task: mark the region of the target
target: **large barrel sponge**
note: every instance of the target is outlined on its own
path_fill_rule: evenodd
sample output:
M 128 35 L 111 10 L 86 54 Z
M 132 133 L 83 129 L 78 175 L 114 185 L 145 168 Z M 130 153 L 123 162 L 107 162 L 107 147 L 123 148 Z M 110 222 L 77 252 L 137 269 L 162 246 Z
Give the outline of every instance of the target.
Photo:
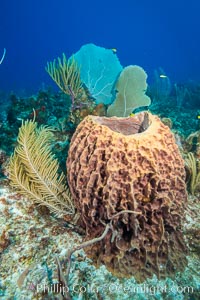
M 174 137 L 169 128 L 162 123 L 158 117 L 146 112 L 143 112 L 127 118 L 88 116 L 80 123 L 72 138 L 67 161 L 68 179 L 69 186 L 76 205 L 77 211 L 80 215 L 80 223 L 86 230 L 86 241 L 101 235 L 105 228 L 105 224 L 109 222 L 114 215 L 123 210 L 131 210 L 140 214 L 123 213 L 114 218 L 112 222 L 113 227 L 102 241 L 87 248 L 86 252 L 96 265 L 104 264 L 113 274 L 119 277 L 127 277 L 134 276 L 137 281 L 141 282 L 155 274 L 160 278 L 173 277 L 176 272 L 183 270 L 186 264 L 186 248 L 183 241 L 182 232 L 182 219 L 187 199 L 184 164 L 175 141 Z

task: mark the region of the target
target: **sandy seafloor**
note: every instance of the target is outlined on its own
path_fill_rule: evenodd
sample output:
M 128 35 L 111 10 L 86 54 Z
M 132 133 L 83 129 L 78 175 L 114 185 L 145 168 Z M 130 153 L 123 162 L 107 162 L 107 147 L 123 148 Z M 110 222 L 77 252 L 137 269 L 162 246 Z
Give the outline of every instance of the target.
M 82 242 L 82 237 L 71 228 L 64 222 L 48 213 L 46 215 L 28 200 L 9 189 L 6 179 L 0 184 L 0 299 L 4 300 L 55 299 L 63 299 L 61 295 L 52 292 L 53 283 L 58 283 L 58 276 L 56 260 L 56 255 L 62 261 L 66 256 L 67 250 Z M 133 278 L 127 279 L 119 279 L 115 277 L 103 266 L 96 268 L 86 256 L 83 250 L 78 251 L 74 253 L 72 261 L 72 266 L 70 274 L 70 287 L 72 299 L 105 299 L 122 300 L 128 299 L 136 300 L 141 299 L 145 300 L 158 299 L 180 300 L 185 299 L 196 300 L 200 299 L 200 257 L 199 253 L 200 246 L 195 244 L 199 239 L 200 226 L 199 219 L 199 202 L 198 197 L 190 197 L 188 211 L 186 215 L 186 221 L 184 225 L 186 243 L 190 246 L 188 258 L 188 265 L 183 273 L 177 273 L 175 279 L 166 278 L 165 280 L 158 280 L 156 276 L 148 280 L 141 284 L 137 284 Z M 189 232 L 196 232 L 194 238 Z

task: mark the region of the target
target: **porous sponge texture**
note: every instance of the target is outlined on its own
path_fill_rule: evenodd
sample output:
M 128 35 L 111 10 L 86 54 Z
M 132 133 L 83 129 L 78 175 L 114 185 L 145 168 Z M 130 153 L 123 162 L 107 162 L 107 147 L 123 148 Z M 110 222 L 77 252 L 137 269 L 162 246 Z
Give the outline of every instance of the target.
M 123 118 L 111 118 L 88 116 L 81 122 L 72 138 L 67 161 L 68 182 L 77 210 L 80 215 L 80 223 L 86 230 L 86 241 L 101 235 L 105 228 L 104 224 L 108 223 L 115 214 L 124 210 L 131 210 L 139 214 L 123 213 L 114 218 L 112 222 L 113 227 L 102 241 L 87 248 L 86 252 L 97 265 L 103 263 L 115 275 L 119 277 L 127 277 L 134 276 L 137 281 L 141 282 L 155 274 L 160 278 L 173 277 L 176 272 L 184 269 L 186 262 L 185 256 L 186 250 L 182 235 L 182 218 L 187 199 L 184 164 L 170 129 L 162 123 L 158 117 L 151 114 L 142 112 L 133 117 Z

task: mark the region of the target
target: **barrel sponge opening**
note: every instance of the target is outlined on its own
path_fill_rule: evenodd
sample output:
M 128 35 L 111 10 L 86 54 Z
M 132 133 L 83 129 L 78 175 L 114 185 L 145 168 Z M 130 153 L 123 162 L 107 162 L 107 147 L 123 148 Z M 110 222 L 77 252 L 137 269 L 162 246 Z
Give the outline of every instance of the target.
M 184 165 L 173 135 L 168 127 L 163 124 L 158 117 L 146 112 L 142 112 L 133 117 L 123 118 L 112 117 L 112 118 L 88 116 L 80 123 L 72 138 L 67 161 L 68 182 L 77 210 L 80 215 L 80 225 L 86 229 L 86 241 L 101 235 L 105 228 L 103 224 L 108 223 L 115 214 L 124 210 L 131 210 L 141 214 L 132 214 L 128 213 L 120 214 L 112 221 L 113 228 L 102 241 L 91 246 L 86 249 L 87 255 L 92 258 L 96 265 L 104 264 L 113 274 L 119 277 L 127 277 L 134 276 L 137 281 L 141 282 L 155 274 L 160 278 L 173 277 L 177 271 L 183 270 L 186 264 L 186 248 L 184 244 L 182 233 L 182 218 L 187 200 Z

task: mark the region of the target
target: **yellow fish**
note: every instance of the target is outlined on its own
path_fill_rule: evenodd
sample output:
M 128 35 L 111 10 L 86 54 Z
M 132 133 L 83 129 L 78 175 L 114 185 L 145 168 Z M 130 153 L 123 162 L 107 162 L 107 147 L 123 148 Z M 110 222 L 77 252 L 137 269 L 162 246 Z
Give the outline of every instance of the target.
M 200 115 L 198 115 L 197 118 L 200 119 Z
M 110 49 L 114 52 L 112 53 L 116 53 L 117 51 L 117 49 L 116 48 L 112 48 Z
M 132 117 L 135 116 L 135 115 L 136 114 L 132 113 L 128 116 Z

